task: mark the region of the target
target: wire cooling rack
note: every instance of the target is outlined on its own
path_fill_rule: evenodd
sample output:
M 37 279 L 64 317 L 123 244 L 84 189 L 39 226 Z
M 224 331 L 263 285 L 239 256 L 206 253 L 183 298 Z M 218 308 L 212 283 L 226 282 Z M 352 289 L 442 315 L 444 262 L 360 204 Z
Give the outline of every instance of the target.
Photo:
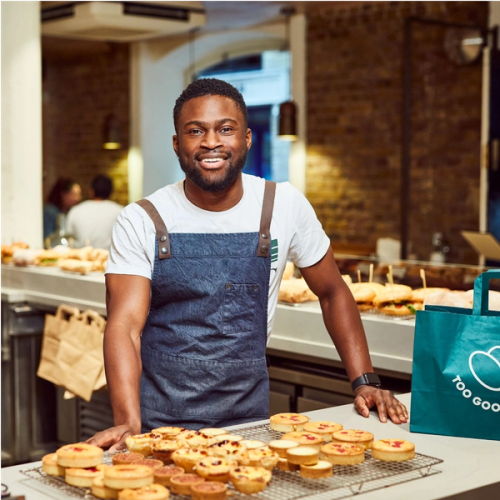
M 355 495 L 418 479 L 440 473 L 434 466 L 444 461 L 440 459 L 416 453 L 415 459 L 403 462 L 383 462 L 372 458 L 370 449 L 365 454 L 365 459 L 363 463 L 352 466 L 333 466 L 333 476 L 323 479 L 311 479 L 301 477 L 298 471 L 285 471 L 274 469 L 272 480 L 263 492 L 251 496 L 257 500 L 295 500 L 306 498 L 313 500 L 334 500 L 348 498 Z M 63 478 L 48 476 L 40 468 L 31 469 L 21 472 L 28 477 L 28 485 L 54 498 L 66 498 L 70 497 L 91 499 L 95 498 L 88 489 L 74 487 L 66 484 Z M 271 430 L 268 424 L 262 424 L 238 429 L 234 431 L 246 439 L 257 439 L 266 442 L 281 438 L 281 433 Z M 228 489 L 233 492 L 232 499 L 237 500 L 249 499 L 249 496 L 234 491 L 231 484 Z M 104 463 L 111 463 L 110 455 L 105 452 Z M 185 497 L 172 494 L 171 498 L 180 500 Z

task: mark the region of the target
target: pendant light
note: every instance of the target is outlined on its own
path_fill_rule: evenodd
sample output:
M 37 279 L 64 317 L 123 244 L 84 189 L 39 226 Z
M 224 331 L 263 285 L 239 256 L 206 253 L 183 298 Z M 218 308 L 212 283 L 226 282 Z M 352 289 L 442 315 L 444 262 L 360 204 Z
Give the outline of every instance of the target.
M 280 105 L 278 137 L 283 140 L 293 141 L 297 140 L 297 107 L 290 95 L 290 99 Z M 290 22 L 291 16 L 295 13 L 295 9 L 292 7 L 284 7 L 281 11 L 282 14 L 286 16 L 287 20 L 286 25 L 286 49 L 290 52 Z
M 112 150 L 116 150 L 121 148 L 121 134 L 120 125 L 117 117 L 112 113 L 106 116 L 103 129 L 103 149 Z

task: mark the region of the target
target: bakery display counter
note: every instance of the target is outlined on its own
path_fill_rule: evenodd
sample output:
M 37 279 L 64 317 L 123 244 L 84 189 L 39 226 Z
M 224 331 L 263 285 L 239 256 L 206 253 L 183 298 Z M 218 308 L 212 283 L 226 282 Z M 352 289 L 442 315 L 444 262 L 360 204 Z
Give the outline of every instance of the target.
M 398 426 L 390 422 L 383 425 L 373 411 L 368 419 L 357 414 L 351 404 L 305 413 L 313 420 L 327 420 L 342 423 L 345 428 L 361 429 L 374 433 L 375 439 L 394 438 L 410 441 L 415 444 L 417 455 L 413 461 L 391 464 L 376 461 L 367 454 L 365 467 L 354 466 L 346 471 L 346 467 L 334 466 L 334 476 L 327 480 L 301 479 L 296 472 L 275 471 L 270 485 L 260 496 L 267 499 L 289 500 L 300 497 L 318 500 L 352 498 L 360 493 L 362 499 L 413 500 L 462 499 L 480 498 L 484 500 L 497 499 L 500 488 L 500 470 L 495 460 L 500 454 L 500 442 L 410 433 L 408 423 Z M 41 462 L 36 462 L 2 469 L 2 481 L 9 489 L 12 496 L 24 495 L 27 500 L 67 499 L 68 494 L 36 479 Z M 262 432 L 267 428 L 268 420 L 231 428 L 235 434 L 240 427 L 242 434 L 248 436 L 248 432 Z M 399 398 L 410 408 L 410 394 L 404 394 Z M 82 489 L 80 498 L 94 498 Z M 241 499 L 249 497 L 238 494 L 236 498 Z

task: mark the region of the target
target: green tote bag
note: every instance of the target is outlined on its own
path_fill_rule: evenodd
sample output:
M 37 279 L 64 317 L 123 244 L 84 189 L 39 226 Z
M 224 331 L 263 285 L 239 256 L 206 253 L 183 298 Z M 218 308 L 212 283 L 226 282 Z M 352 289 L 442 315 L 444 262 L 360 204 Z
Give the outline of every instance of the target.
M 488 310 L 489 279 L 500 279 L 500 270 L 491 270 L 479 275 L 474 284 L 474 302 L 472 310 L 445 306 L 427 306 L 425 310 L 417 312 L 413 356 L 410 430 L 414 432 L 494 440 L 500 440 L 500 312 Z

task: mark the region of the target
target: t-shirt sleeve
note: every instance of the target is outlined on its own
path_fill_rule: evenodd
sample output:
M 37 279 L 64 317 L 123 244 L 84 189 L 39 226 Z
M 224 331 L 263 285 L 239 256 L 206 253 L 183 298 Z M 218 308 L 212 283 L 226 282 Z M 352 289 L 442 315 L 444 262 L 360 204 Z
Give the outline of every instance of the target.
M 319 262 L 326 254 L 330 245 L 330 240 L 324 231 L 320 222 L 317 217 L 313 208 L 304 195 L 296 188 L 288 183 L 290 207 L 292 230 L 292 236 L 288 259 L 294 262 L 299 268 L 303 268 L 311 266 Z
M 113 227 L 109 258 L 107 267 L 106 274 L 113 274 L 136 275 L 145 277 L 151 279 L 154 262 L 155 238 L 155 232 L 153 223 L 144 210 L 138 204 L 131 204 L 123 209 L 117 219 Z

